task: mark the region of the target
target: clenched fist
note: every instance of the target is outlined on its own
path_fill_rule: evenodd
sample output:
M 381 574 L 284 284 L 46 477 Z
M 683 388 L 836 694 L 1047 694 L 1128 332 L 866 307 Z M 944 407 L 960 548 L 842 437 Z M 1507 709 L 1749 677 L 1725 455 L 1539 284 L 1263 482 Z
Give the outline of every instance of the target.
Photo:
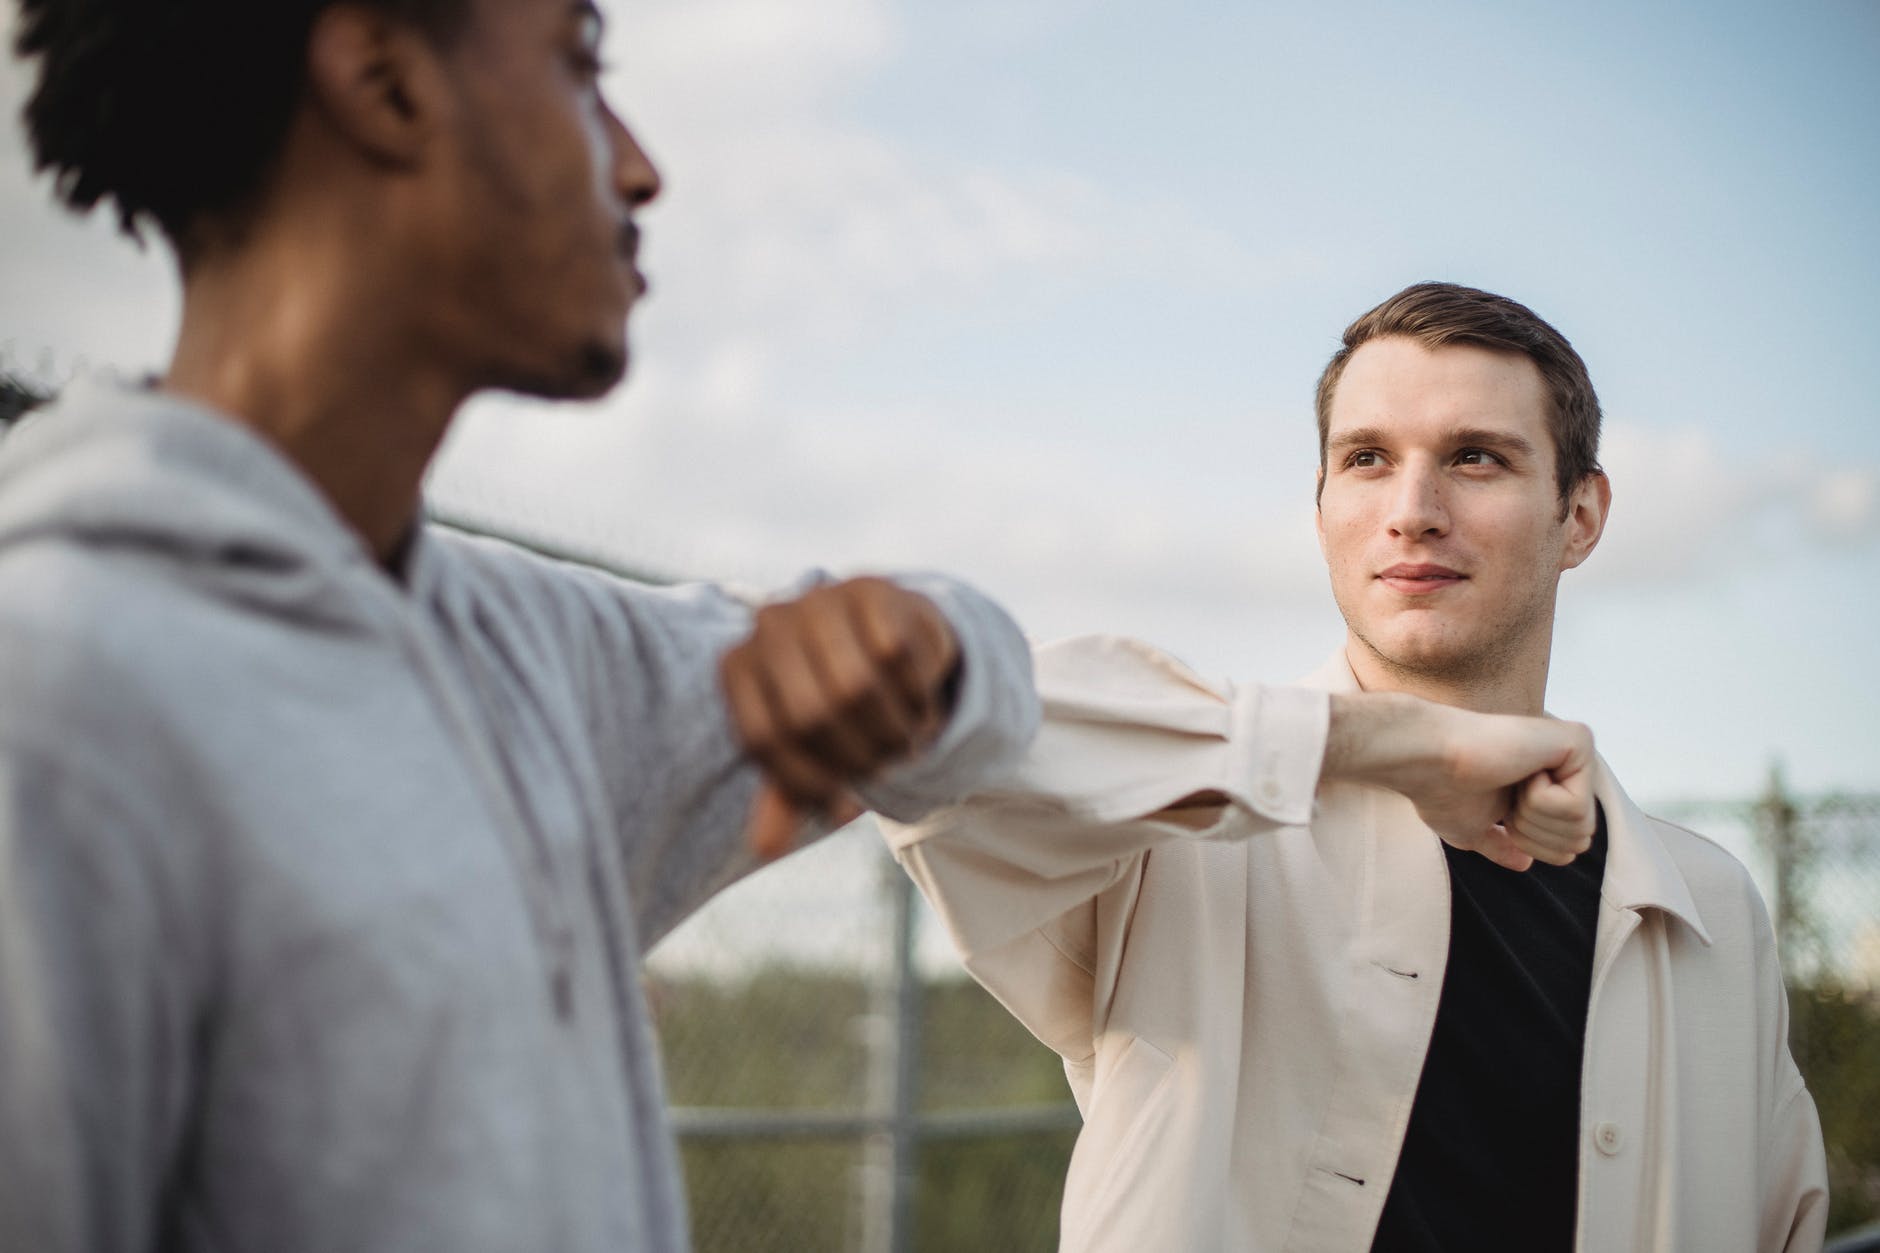
M 1400 694 L 1340 694 L 1335 696 L 1323 776 L 1373 783 L 1399 792 L 1412 801 L 1424 822 L 1451 846 L 1476 852 L 1512 870 L 1527 870 L 1535 860 L 1564 866 L 1589 847 L 1596 826 L 1591 733 L 1584 725 L 1546 718 L 1478 713 L 1431 703 Z
M 850 789 L 918 750 L 936 735 L 948 715 L 960 661 L 960 646 L 945 618 L 930 600 L 884 579 L 867 577 L 818 586 L 797 599 L 758 609 L 752 634 L 720 660 L 720 678 L 737 735 L 768 777 L 754 808 L 748 835 L 755 852 L 769 860 L 790 850 L 807 818 L 817 815 L 839 824 L 860 812 Z

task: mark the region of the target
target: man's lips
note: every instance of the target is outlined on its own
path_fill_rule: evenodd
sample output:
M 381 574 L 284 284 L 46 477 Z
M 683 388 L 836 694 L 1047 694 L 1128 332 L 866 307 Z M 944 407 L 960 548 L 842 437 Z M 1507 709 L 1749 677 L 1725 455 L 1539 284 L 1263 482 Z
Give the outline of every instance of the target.
M 637 256 L 640 240 L 640 231 L 636 224 L 630 220 L 622 223 L 617 236 L 617 251 L 622 264 L 630 273 L 636 288 L 636 296 L 644 296 L 649 288 L 645 274 L 637 267 Z
M 1380 571 L 1376 577 L 1393 590 L 1405 595 L 1428 595 L 1461 584 L 1468 576 L 1447 567 L 1426 563 L 1400 563 Z

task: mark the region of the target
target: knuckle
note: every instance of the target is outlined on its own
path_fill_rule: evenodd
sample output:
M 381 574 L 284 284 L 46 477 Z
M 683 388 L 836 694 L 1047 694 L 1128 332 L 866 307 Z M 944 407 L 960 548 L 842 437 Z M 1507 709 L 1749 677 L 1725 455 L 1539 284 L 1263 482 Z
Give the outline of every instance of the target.
M 827 728 L 829 721 L 828 710 L 806 702 L 792 702 L 783 714 L 787 733 L 796 739 L 807 741 L 820 736 Z
M 841 666 L 830 678 L 830 692 L 833 702 L 844 711 L 857 712 L 867 709 L 880 697 L 880 681 L 876 674 L 859 660 Z
M 885 659 L 897 668 L 904 668 L 913 662 L 916 650 L 916 641 L 909 631 L 903 629 L 894 631 L 885 644 Z
M 790 603 L 773 603 L 760 606 L 753 615 L 753 641 L 774 635 L 787 629 L 794 615 L 794 605 Z

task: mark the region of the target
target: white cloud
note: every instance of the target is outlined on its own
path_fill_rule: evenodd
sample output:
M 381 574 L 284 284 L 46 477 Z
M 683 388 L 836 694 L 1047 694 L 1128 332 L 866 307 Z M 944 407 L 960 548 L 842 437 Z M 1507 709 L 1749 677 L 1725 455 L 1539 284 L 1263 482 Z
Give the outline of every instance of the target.
M 1606 433 L 1603 458 L 1614 484 L 1614 504 L 1605 539 L 1587 566 L 1589 583 L 1689 582 L 1725 574 L 1735 562 L 1823 544 L 1861 544 L 1880 536 L 1880 466 L 1827 467 L 1794 453 L 1762 461 L 1724 452 L 1709 433 L 1691 428 L 1669 430 L 1614 423 Z
M 1823 472 L 1806 486 L 1810 517 L 1820 533 L 1829 538 L 1855 540 L 1869 537 L 1880 530 L 1880 470 L 1872 466 Z

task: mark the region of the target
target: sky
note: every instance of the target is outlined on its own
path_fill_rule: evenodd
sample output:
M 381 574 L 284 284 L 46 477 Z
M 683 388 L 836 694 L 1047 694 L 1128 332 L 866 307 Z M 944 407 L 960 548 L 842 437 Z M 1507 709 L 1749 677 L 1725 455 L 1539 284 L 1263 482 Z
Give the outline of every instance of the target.
M 1880 789 L 1880 246 L 1880 2 L 1857 0 L 1684 5 L 1353 2 L 1335 7 L 1053 0 L 608 0 L 609 92 L 665 174 L 666 194 L 643 218 L 651 296 L 634 316 L 634 376 L 597 406 L 479 399 L 458 423 L 429 484 L 438 508 L 662 574 L 780 583 L 802 569 L 947 569 L 992 591 L 1039 637 L 1110 630 L 1148 637 L 1212 676 L 1283 681 L 1313 668 L 1343 640 L 1312 533 L 1313 383 L 1346 322 L 1410 281 L 1452 279 L 1515 296 L 1557 325 L 1585 356 L 1603 402 L 1615 505 L 1601 549 L 1563 581 L 1549 707 L 1589 723 L 1619 776 L 1643 802 L 1752 795 L 1777 760 L 1800 790 Z M 81 369 L 160 370 L 176 326 L 174 279 L 165 256 L 55 211 L 13 122 L 0 135 L 0 359 L 56 380 Z M 29 87 L 23 68 L 3 62 L 0 107 L 13 119 Z

